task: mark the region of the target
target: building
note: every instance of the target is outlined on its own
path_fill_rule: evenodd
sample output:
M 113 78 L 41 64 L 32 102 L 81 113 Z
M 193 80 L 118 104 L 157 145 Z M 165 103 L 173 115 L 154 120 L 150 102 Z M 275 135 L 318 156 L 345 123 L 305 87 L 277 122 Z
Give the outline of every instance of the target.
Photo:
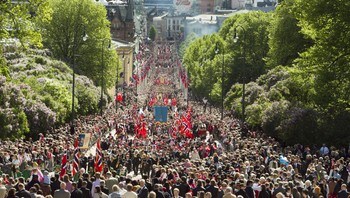
M 215 0 L 198 0 L 200 13 L 203 14 L 213 14 L 215 11 Z
M 133 67 L 133 56 L 135 44 L 133 43 L 117 39 L 112 39 L 112 44 L 116 51 L 119 57 L 119 61 L 121 59 L 122 71 L 117 71 L 117 74 L 116 74 L 119 87 L 121 87 L 120 85 L 126 84 L 130 84 L 132 75 Z
M 157 31 L 157 38 L 155 39 L 159 40 L 162 40 L 167 38 L 167 20 L 166 22 L 165 17 L 167 14 L 167 13 L 161 16 L 158 16 L 153 18 L 153 24 Z
M 238 10 L 246 8 L 245 7 L 246 0 L 231 0 L 231 4 L 229 5 L 230 9 L 234 9 Z
M 120 1 L 122 0 L 115 1 L 111 1 L 107 2 L 106 0 L 99 0 L 98 2 L 104 5 L 107 11 L 107 18 L 111 23 L 110 31 L 113 39 L 118 39 L 123 40 L 129 42 L 133 42 L 134 40 L 135 31 L 134 24 L 134 0 Z
M 185 24 L 185 36 L 186 36 L 193 32 L 194 33 L 199 36 L 207 35 L 208 34 L 212 34 L 218 31 L 219 28 L 217 20 L 218 15 L 214 15 L 203 14 L 192 17 L 186 17 Z
M 168 13 L 164 18 L 166 22 L 166 38 L 169 40 L 177 40 L 181 38 L 184 31 L 184 24 L 186 17 L 186 15 L 182 14 L 181 15 L 177 15 L 173 13 Z

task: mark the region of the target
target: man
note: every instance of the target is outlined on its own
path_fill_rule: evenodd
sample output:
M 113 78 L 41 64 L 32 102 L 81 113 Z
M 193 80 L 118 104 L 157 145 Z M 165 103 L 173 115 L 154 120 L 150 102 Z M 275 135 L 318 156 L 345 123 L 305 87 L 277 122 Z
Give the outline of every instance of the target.
M 320 154 L 323 156 L 325 156 L 329 154 L 329 148 L 325 145 L 327 144 L 323 144 L 321 148 L 320 149 Z
M 110 191 L 108 192 L 113 192 L 112 188 L 113 186 L 118 184 L 118 180 L 114 177 L 113 177 L 111 172 L 107 172 L 106 174 L 106 178 L 107 178 L 105 182 L 105 184 L 106 188 Z
M 223 198 L 235 198 L 236 196 L 232 193 L 233 191 L 231 187 L 227 187 L 224 192 Z
M 96 187 L 96 186 L 100 186 L 100 173 L 98 172 L 95 173 L 95 178 L 96 178 L 94 182 L 92 184 L 91 193 L 93 196 L 94 192 L 94 191 Z
M 273 192 L 273 197 L 276 197 L 277 193 L 282 192 L 280 193 L 285 194 L 285 189 L 283 187 L 283 182 L 281 181 L 280 180 L 278 184 L 278 188 L 276 188 Z
M 6 192 L 6 188 L 3 184 L 1 178 L 0 179 L 0 198 L 5 198 Z
M 106 194 L 107 194 L 108 196 L 109 192 L 108 188 L 105 187 L 105 182 L 106 181 L 102 180 L 100 182 L 101 191 Z
M 218 198 L 218 194 L 219 190 L 216 184 L 216 181 L 215 180 L 211 180 L 210 183 L 211 184 L 207 187 L 205 192 L 210 192 L 212 196 L 212 198 Z
M 121 198 L 120 190 L 118 186 L 119 185 L 114 185 L 112 188 L 112 192 L 113 193 L 109 194 L 108 198 Z
M 202 191 L 205 192 L 205 188 L 202 186 L 203 182 L 202 180 L 197 180 L 197 186 L 192 190 L 192 194 L 193 196 L 197 196 L 198 192 Z
M 87 188 L 87 183 L 86 181 L 82 181 L 82 187 L 80 189 L 82 192 L 82 198 L 91 198 L 92 196 L 91 197 L 91 193 L 90 189 Z
M 60 182 L 59 178 L 59 174 L 55 174 L 55 178 L 54 176 L 53 180 L 50 185 L 51 187 L 51 195 L 54 195 L 54 192 L 59 189 L 60 189 L 61 180 Z
M 60 187 L 60 189 L 55 191 L 54 194 L 54 198 L 70 198 L 70 194 L 71 195 L 69 191 L 66 190 L 66 184 L 65 182 L 61 182 Z
M 347 190 L 347 185 L 346 184 L 342 184 L 341 187 L 341 191 L 338 192 L 337 198 L 348 198 L 349 194 Z
M 133 185 L 131 184 L 127 184 L 126 190 L 128 191 L 122 195 L 122 198 L 137 198 L 137 194 L 136 193 L 132 191 Z
M 79 189 L 77 187 L 77 183 L 73 182 L 72 185 L 73 190 L 72 188 L 71 198 L 82 198 L 83 196 L 83 192 Z
M 138 194 L 138 198 L 146 198 L 148 197 L 148 193 L 149 193 L 148 189 L 145 185 L 145 181 L 146 180 L 142 179 L 140 181 L 140 187 L 137 192 Z
M 165 197 L 160 188 L 160 184 L 155 184 L 154 189 L 155 195 L 156 193 L 156 198 L 165 198 Z
M 43 196 L 38 194 L 37 195 L 37 191 L 36 187 L 31 187 L 29 191 L 31 198 L 43 198 Z
M 239 181 L 241 182 L 237 184 L 238 192 L 237 190 L 236 196 L 239 197 L 237 196 L 242 196 L 244 198 L 248 198 L 247 194 L 244 189 L 245 189 L 245 185 L 244 181 Z
M 185 176 L 184 175 L 181 179 L 181 184 L 179 185 L 179 189 L 180 193 L 178 194 L 182 197 L 185 197 L 186 195 L 186 193 L 190 192 L 191 188 L 190 187 L 187 183 L 186 180 L 187 180 Z
M 253 181 L 249 180 L 248 180 L 246 184 L 247 185 L 245 189 L 246 195 L 247 193 L 248 198 L 254 198 L 255 196 L 255 195 L 254 191 L 252 187 L 253 183 Z
M 19 183 L 18 186 L 18 193 L 17 191 L 16 196 L 26 198 L 31 198 L 31 196 L 29 192 L 30 191 L 25 190 L 25 187 L 23 183 Z

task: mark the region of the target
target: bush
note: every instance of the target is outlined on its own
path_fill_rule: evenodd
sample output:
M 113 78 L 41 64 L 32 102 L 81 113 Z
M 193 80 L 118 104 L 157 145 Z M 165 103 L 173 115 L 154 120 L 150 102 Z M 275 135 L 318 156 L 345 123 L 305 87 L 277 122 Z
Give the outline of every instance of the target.
M 44 133 L 50 130 L 54 127 L 66 122 L 71 117 L 72 87 L 72 70 L 65 64 L 59 61 L 53 61 L 45 57 L 46 51 L 41 51 L 37 53 L 31 49 L 26 56 L 20 53 L 15 52 L 6 56 L 12 59 L 9 63 L 9 68 L 7 68 L 6 58 L 0 58 L 0 138 L 10 137 L 11 138 L 18 138 L 25 135 L 37 138 L 39 133 Z M 93 114 L 99 111 L 98 105 L 100 89 L 94 85 L 92 81 L 84 76 L 76 75 L 76 87 L 75 104 L 77 115 L 84 115 Z M 4 76 L 8 71 L 11 71 L 10 75 L 14 77 L 12 79 L 8 79 Z M 107 97 L 104 97 L 104 101 L 107 102 Z

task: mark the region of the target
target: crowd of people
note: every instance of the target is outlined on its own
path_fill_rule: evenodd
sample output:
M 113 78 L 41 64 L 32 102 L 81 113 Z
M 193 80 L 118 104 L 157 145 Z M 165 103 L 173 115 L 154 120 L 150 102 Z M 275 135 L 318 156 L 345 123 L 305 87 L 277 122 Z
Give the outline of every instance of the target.
M 227 115 L 221 120 L 219 111 L 215 108 L 209 113 L 200 103 L 191 101 L 189 105 L 179 98 L 176 108 L 169 108 L 169 116 L 167 123 L 155 122 L 153 109 L 146 104 L 142 108 L 132 100 L 119 106 L 117 113 L 112 105 L 103 116 L 90 116 L 77 119 L 76 134 L 71 134 L 68 125 L 41 136 L 38 140 L 1 140 L 0 145 L 0 161 L 2 176 L 0 180 L 0 198 L 26 197 L 84 198 L 226 198 L 350 198 L 350 147 L 336 148 L 325 145 L 319 146 L 294 145 L 286 146 L 260 132 L 243 129 L 239 120 Z M 101 143 L 103 171 L 95 171 L 95 154 L 87 150 L 80 150 L 79 170 L 75 175 L 68 167 L 65 175 L 59 175 L 62 168 L 62 156 L 66 154 L 69 158 L 67 165 L 71 166 L 74 155 L 74 140 L 78 133 L 92 132 L 92 145 L 100 137 Z M 190 120 L 191 136 L 178 132 L 184 115 Z M 148 130 L 146 136 L 139 136 L 137 128 L 142 125 Z

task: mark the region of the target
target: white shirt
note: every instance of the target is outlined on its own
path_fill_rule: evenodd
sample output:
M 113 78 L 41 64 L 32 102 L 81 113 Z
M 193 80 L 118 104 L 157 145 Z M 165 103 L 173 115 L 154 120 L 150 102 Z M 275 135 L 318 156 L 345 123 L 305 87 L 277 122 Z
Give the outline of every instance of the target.
M 92 184 L 91 194 L 94 195 L 95 191 L 95 187 L 98 186 L 100 186 L 100 179 L 96 179 Z
M 6 192 L 6 187 L 0 184 L 0 198 L 5 198 Z
M 122 195 L 122 198 L 137 198 L 138 197 L 136 193 L 132 191 L 128 191 Z

